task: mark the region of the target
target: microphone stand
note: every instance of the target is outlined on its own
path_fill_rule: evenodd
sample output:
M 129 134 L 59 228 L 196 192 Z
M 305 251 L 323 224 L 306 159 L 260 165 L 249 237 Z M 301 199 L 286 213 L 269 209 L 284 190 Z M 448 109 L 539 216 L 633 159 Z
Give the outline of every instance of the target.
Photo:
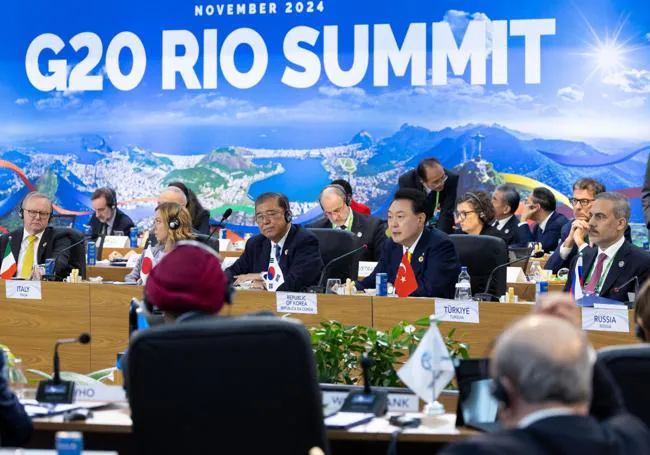
M 499 298 L 489 292 L 490 286 L 496 271 L 503 268 L 511 265 L 515 263 L 531 259 L 536 258 L 542 257 L 544 253 L 541 251 L 528 256 L 524 256 L 516 259 L 512 261 L 497 266 L 491 271 L 486 284 L 484 292 L 476 294 L 475 297 L 482 301 L 499 301 Z

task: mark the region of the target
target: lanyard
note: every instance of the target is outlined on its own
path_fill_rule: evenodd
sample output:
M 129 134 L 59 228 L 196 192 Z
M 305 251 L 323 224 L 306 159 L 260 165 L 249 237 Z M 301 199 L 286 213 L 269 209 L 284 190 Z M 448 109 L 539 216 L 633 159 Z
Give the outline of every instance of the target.
M 610 258 L 608 256 L 607 261 L 608 261 L 604 268 L 600 278 L 594 290 L 596 293 L 600 293 L 606 277 L 614 261 L 614 257 Z M 589 281 L 594 271 L 597 266 L 598 257 L 596 257 L 594 264 L 590 271 L 586 281 L 585 282 L 585 286 Z

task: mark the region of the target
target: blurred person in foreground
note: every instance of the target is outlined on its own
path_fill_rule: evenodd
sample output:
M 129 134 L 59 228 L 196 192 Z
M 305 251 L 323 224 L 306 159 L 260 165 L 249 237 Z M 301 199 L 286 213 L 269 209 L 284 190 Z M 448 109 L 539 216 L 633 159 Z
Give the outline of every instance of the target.
M 26 413 L 23 406 L 9 387 L 6 377 L 3 373 L 8 366 L 4 364 L 6 360 L 4 351 L 0 347 L 0 447 L 13 447 L 22 446 L 28 442 L 31 436 L 33 429 L 31 419 Z

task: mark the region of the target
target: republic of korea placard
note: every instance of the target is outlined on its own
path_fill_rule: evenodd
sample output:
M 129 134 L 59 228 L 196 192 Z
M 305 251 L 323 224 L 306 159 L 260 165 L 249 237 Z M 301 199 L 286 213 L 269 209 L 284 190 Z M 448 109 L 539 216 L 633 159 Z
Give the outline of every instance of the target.
M 42 294 L 41 281 L 10 280 L 5 281 L 6 291 L 6 299 L 21 299 L 42 300 Z
M 628 310 L 624 305 L 621 309 L 582 307 L 582 329 L 592 331 L 606 331 L 630 333 Z
M 298 293 L 278 292 L 276 294 L 276 304 L 278 313 L 318 314 L 317 305 L 317 294 Z
M 457 322 L 478 324 L 480 322 L 479 315 L 479 302 L 472 300 L 458 300 L 438 299 L 435 299 L 435 314 L 439 320 L 447 322 Z

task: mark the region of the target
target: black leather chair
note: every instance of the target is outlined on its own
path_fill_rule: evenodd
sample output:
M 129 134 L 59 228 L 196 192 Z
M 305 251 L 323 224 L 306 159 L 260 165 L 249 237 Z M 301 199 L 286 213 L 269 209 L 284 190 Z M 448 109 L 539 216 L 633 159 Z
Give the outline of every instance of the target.
M 315 445 L 328 452 L 318 380 L 309 335 L 301 324 L 272 317 L 218 318 L 155 327 L 136 333 L 128 350 L 126 375 L 137 454 L 274 453 L 304 455 Z
M 647 380 L 650 376 L 650 344 L 639 344 L 607 347 L 598 352 L 598 359 L 604 364 L 618 384 L 626 407 L 629 412 L 642 420 L 650 426 L 650 397 L 648 393 Z
M 87 279 L 86 260 L 86 246 L 84 241 L 83 243 L 84 236 L 82 233 L 74 229 L 66 228 L 55 228 L 54 238 L 63 237 L 69 237 L 72 247 L 70 250 L 70 257 L 68 263 L 67 275 L 70 271 L 75 268 L 79 270 L 79 274 L 83 279 Z
M 467 266 L 470 275 L 473 294 L 483 293 L 490 273 L 496 266 L 508 263 L 508 249 L 504 239 L 486 235 L 452 234 L 450 238 L 455 246 L 461 266 Z M 505 294 L 506 288 L 507 269 L 503 267 L 495 273 L 488 292 L 497 297 Z
M 360 246 L 358 237 L 350 232 L 338 229 L 324 228 L 309 228 L 307 229 L 319 239 L 319 248 L 323 262 L 326 266 L 331 260 L 351 251 Z M 358 253 L 345 258 L 333 264 L 327 271 L 323 283 L 318 283 L 324 287 L 328 278 L 340 278 L 343 284 L 347 278 L 357 280 L 358 274 L 359 260 L 361 253 Z

